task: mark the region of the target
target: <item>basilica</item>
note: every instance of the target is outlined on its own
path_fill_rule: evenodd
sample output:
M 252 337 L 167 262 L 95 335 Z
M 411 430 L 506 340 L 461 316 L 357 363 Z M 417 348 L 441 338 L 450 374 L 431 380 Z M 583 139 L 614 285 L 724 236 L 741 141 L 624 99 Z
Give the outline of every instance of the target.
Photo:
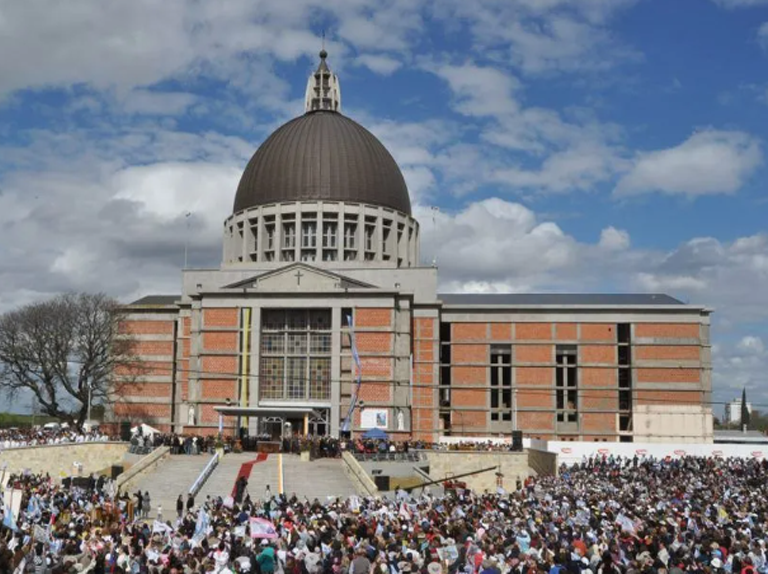
M 304 113 L 278 128 L 258 148 L 246 166 L 234 196 L 232 214 L 224 221 L 222 264 L 216 269 L 183 269 L 179 294 L 148 295 L 126 306 L 120 332 L 134 339 L 141 372 L 116 371 L 121 393 L 109 414 L 115 422 L 141 421 L 164 431 L 284 436 L 286 432 L 339 436 L 380 429 L 396 439 L 436 440 L 443 436 L 526 437 L 543 439 L 639 442 L 712 440 L 710 310 L 660 294 L 498 294 L 440 293 L 437 267 L 420 259 L 420 224 L 413 216 L 406 181 L 391 154 L 367 129 L 342 113 L 340 84 L 322 51 L 317 69 L 308 80 Z

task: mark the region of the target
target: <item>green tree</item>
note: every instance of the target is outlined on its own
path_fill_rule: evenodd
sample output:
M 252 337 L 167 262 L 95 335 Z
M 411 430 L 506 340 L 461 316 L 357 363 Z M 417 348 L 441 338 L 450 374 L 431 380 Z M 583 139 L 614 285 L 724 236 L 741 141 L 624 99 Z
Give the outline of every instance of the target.
M 749 410 L 747 406 L 746 394 L 746 390 L 744 387 L 743 390 L 741 404 L 741 423 L 742 427 L 749 427 L 750 421 L 750 414 Z
M 23 393 L 31 393 L 39 405 L 40 412 L 81 428 L 87 416 L 89 404 L 105 404 L 115 401 L 121 394 L 120 389 L 128 382 L 123 375 L 119 387 L 112 383 L 113 373 L 118 370 L 138 375 L 141 366 L 133 352 L 134 340 L 118 331 L 122 313 L 118 302 L 102 294 L 80 294 L 61 295 L 47 301 L 30 304 L 0 316 L 0 390 L 11 397 Z

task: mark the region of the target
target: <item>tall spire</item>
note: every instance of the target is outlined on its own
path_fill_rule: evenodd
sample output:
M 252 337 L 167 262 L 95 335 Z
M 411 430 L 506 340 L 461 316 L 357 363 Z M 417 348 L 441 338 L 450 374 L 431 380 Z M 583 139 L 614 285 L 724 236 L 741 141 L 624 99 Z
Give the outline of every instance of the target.
M 326 59 L 328 54 L 325 48 L 325 33 L 323 32 L 322 48 L 319 54 L 320 62 L 315 72 L 311 74 L 308 80 L 305 98 L 305 112 L 324 110 L 341 112 L 341 103 L 340 84 L 337 76 L 333 74 L 327 64 Z

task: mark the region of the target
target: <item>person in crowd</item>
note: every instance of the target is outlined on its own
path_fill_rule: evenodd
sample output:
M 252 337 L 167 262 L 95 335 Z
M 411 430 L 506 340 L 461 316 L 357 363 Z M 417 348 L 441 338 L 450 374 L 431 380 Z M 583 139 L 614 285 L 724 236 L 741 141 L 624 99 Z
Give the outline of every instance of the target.
M 768 574 L 768 462 L 762 459 L 684 457 L 672 459 L 600 457 L 562 468 L 557 476 L 528 477 L 512 492 L 474 492 L 458 486 L 441 496 L 400 494 L 393 498 L 353 497 L 323 501 L 271 494 L 255 500 L 246 495 L 240 504 L 211 496 L 201 508 L 191 508 L 176 522 L 135 520 L 132 496 L 112 494 L 108 484 L 64 487 L 47 474 L 10 475 L 9 488 L 24 493 L 19 513 L 0 519 L 0 572 L 20 571 L 171 574 L 202 574 L 250 571 L 271 574 Z M 145 500 L 151 509 L 148 493 L 135 498 Z

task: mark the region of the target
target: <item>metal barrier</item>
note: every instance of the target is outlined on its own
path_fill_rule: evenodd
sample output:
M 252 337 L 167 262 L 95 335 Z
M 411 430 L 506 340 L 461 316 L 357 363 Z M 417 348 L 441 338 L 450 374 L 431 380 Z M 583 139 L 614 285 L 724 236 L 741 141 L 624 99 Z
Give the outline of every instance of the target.
M 396 452 L 394 453 L 386 452 L 380 453 L 353 453 L 353 457 L 357 460 L 363 462 L 419 462 L 426 459 L 426 454 L 419 452 L 411 452 L 407 453 L 403 452 Z
M 195 497 L 215 469 L 219 462 L 219 454 L 217 451 L 209 461 L 189 490 L 189 494 L 194 497 Z

